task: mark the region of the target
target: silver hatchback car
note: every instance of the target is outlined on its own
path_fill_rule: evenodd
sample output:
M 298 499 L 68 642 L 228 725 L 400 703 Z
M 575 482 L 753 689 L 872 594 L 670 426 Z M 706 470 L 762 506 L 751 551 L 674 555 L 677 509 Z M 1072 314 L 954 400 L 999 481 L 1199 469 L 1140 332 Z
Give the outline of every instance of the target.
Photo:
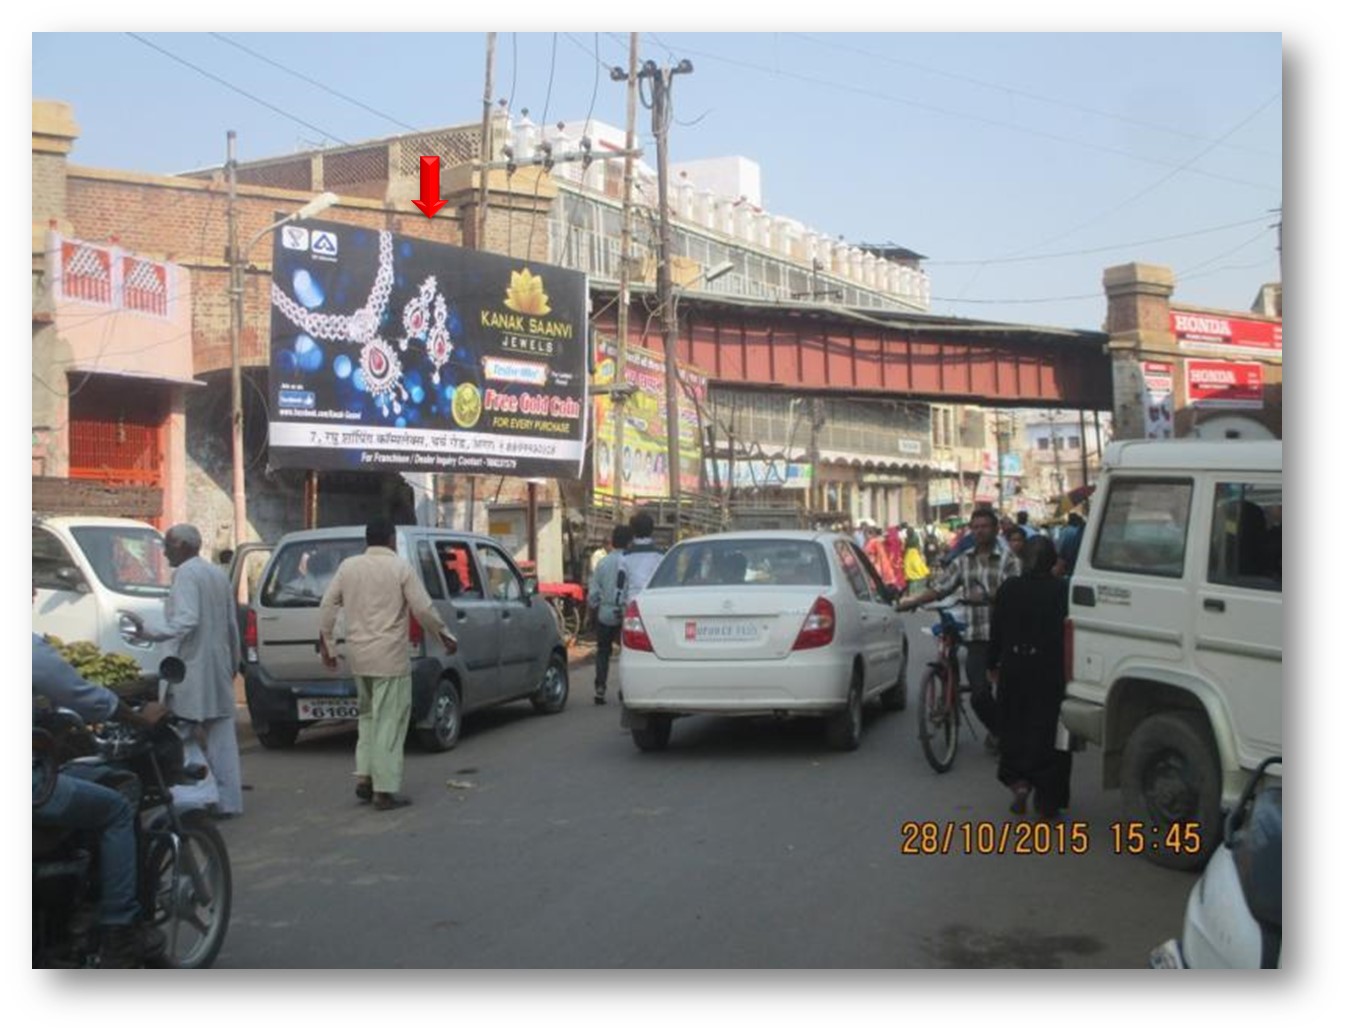
M 499 544 L 487 537 L 444 528 L 399 526 L 396 550 L 418 573 L 437 609 L 460 644 L 451 656 L 412 620 L 408 645 L 413 684 L 411 733 L 426 750 L 445 751 L 457 744 L 463 715 L 490 706 L 528 698 L 541 713 L 559 713 L 566 705 L 569 685 L 567 653 L 552 610 L 537 594 L 535 578 L 525 578 Z M 337 527 L 289 533 L 276 543 L 243 617 L 246 698 L 254 731 L 263 746 L 278 748 L 293 745 L 301 728 L 324 720 L 356 718 L 356 688 L 343 658 L 336 672 L 324 668 L 318 649 L 319 602 L 341 560 L 365 550 L 364 527 Z M 344 623 L 339 616 L 336 634 L 339 659 L 344 641 Z

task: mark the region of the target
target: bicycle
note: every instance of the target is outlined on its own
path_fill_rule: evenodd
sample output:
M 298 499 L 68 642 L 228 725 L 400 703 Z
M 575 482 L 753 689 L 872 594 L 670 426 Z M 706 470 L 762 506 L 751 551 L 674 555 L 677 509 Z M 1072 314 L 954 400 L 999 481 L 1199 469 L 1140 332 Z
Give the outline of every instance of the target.
M 553 610 L 563 637 L 569 644 L 573 644 L 587 625 L 587 611 L 584 605 L 567 596 L 553 596 L 549 595 L 546 600 Z
M 952 606 L 925 607 L 938 613 L 940 621 L 929 630 L 939 640 L 939 656 L 930 663 L 921 683 L 918 712 L 919 737 L 926 760 L 937 773 L 944 773 L 952 767 L 957 752 L 960 726 L 971 722 L 971 717 L 965 707 L 963 697 L 971 692 L 971 687 L 960 683 L 959 647 L 964 644 L 962 633 L 968 626 L 954 617 Z

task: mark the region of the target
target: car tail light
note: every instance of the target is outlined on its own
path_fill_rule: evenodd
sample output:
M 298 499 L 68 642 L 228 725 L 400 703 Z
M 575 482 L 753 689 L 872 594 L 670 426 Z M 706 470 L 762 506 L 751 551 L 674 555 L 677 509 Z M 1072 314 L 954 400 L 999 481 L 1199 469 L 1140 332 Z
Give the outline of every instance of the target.
M 828 645 L 833 641 L 836 624 L 835 609 L 827 597 L 819 596 L 811 608 L 793 645 L 792 650 L 812 649 Z
M 409 615 L 409 625 L 408 630 L 409 650 L 412 656 L 420 656 L 424 648 L 424 633 L 421 625 L 414 617 Z
M 244 635 L 245 657 L 248 662 L 257 663 L 258 659 L 258 625 L 256 611 L 249 607 L 246 612 Z
M 622 645 L 624 649 L 648 652 L 653 652 L 653 646 L 644 625 L 636 602 L 632 601 L 627 606 L 624 613 L 622 629 Z
M 1068 618 L 1064 623 L 1063 650 L 1063 668 L 1066 680 L 1070 681 L 1074 680 L 1074 626 L 1072 620 Z

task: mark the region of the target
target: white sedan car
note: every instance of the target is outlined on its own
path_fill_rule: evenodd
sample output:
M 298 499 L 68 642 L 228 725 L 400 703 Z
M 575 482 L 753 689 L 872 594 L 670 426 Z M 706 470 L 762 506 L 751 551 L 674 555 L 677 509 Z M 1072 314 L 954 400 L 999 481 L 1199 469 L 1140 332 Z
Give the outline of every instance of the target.
M 666 554 L 646 587 L 626 605 L 619 662 L 623 722 L 641 751 L 661 750 L 668 744 L 673 718 L 689 714 L 746 715 L 824 715 L 829 746 L 850 751 L 859 745 L 864 705 L 876 698 L 888 709 L 901 710 L 906 704 L 907 639 L 890 590 L 884 586 L 862 551 L 846 536 L 832 532 L 764 531 L 719 534 L 684 540 Z

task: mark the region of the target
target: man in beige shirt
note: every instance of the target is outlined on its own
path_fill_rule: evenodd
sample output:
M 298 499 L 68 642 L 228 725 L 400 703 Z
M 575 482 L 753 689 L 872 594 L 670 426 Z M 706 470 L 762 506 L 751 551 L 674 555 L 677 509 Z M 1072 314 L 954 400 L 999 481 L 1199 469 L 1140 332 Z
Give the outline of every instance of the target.
M 412 698 L 408 619 L 409 611 L 427 633 L 437 636 L 451 654 L 457 649 L 457 641 L 449 632 L 416 573 L 396 552 L 396 528 L 390 520 L 382 518 L 370 522 L 366 529 L 367 551 L 341 562 L 320 603 L 320 649 L 324 665 L 333 670 L 338 665 L 332 643 L 338 609 L 346 615 L 346 657 L 358 689 L 358 736 L 356 752 L 356 795 L 362 802 L 372 800 L 376 809 L 387 810 L 411 803 L 398 795 L 403 777 L 403 744 L 409 722 Z

